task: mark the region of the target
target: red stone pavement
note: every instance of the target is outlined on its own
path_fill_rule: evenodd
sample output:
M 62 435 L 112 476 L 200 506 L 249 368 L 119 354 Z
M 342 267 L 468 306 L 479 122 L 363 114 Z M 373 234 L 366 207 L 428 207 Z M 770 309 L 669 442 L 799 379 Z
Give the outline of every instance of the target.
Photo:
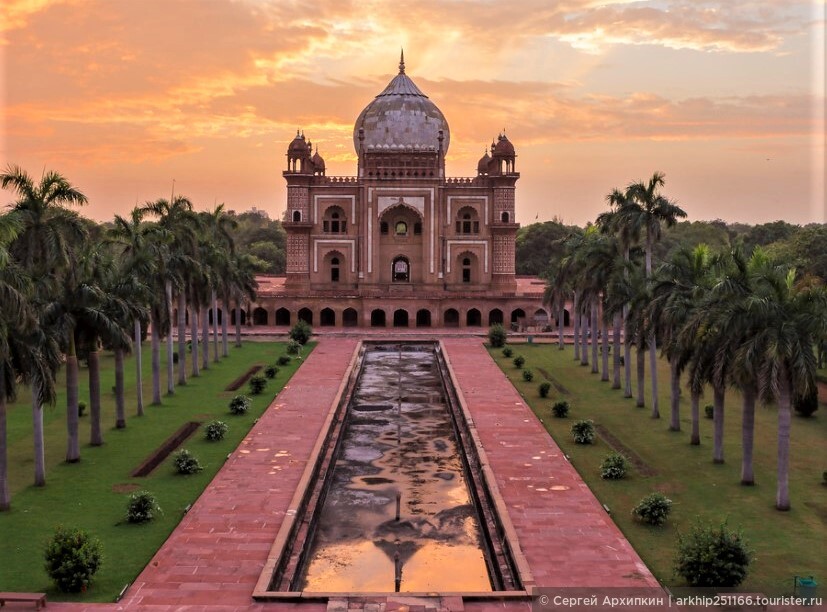
M 49 604 L 49 608 L 102 610 L 107 609 L 180 610 L 184 609 L 251 610 L 300 608 L 304 612 L 325 609 L 324 603 L 255 603 L 250 597 L 255 585 L 357 345 L 357 338 L 326 336 L 319 344 L 229 459 L 118 604 Z M 657 586 L 657 582 L 485 349 L 479 337 L 445 337 L 444 346 L 466 404 L 473 419 L 521 547 L 537 586 Z M 452 597 L 441 606 L 469 610 L 529 610 L 527 602 L 471 602 Z M 399 608 L 389 597 L 386 610 Z

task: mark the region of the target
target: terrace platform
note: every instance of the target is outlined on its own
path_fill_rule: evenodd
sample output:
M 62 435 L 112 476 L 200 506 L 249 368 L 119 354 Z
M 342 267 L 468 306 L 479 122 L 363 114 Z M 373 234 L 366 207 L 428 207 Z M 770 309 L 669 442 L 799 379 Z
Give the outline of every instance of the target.
M 176 529 L 117 604 L 49 604 L 49 608 L 80 610 L 298 610 L 312 612 L 344 606 L 378 612 L 400 609 L 416 610 L 531 610 L 529 601 L 470 601 L 455 597 L 420 602 L 406 601 L 404 594 L 346 602 L 309 601 L 300 603 L 257 603 L 250 597 L 326 420 L 358 345 L 358 338 L 322 336 L 313 352 L 231 456 Z M 478 336 L 442 338 L 462 398 L 473 420 L 515 534 L 537 586 L 659 587 L 657 582 L 497 365 L 492 361 Z

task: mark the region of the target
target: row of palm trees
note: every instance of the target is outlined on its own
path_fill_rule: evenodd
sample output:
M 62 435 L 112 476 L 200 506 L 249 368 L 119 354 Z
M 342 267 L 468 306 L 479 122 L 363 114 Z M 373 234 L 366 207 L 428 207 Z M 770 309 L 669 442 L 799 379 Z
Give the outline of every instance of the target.
M 789 266 L 772 260 L 758 247 L 750 255 L 737 251 L 712 253 L 706 245 L 679 249 L 655 268 L 651 255 L 664 227 L 670 227 L 687 214 L 661 193 L 665 175 L 656 172 L 649 181 L 630 184 L 625 190 L 615 190 L 606 197 L 610 208 L 582 233 L 564 239 L 565 255 L 552 265 L 546 299 L 559 316 L 559 347 L 563 348 L 563 310 L 567 302 L 573 303 L 574 358 L 587 366 L 591 347 L 592 372 L 599 373 L 598 342 L 602 341 L 602 381 L 610 380 L 609 354 L 612 358 L 612 387 L 632 398 L 631 352 L 636 349 L 636 404 L 643 408 L 646 356 L 648 352 L 652 418 L 659 418 L 657 371 L 658 348 L 670 367 L 670 430 L 680 431 L 681 380 L 683 376 L 691 398 L 691 445 L 700 444 L 700 397 L 710 387 L 713 397 L 713 463 L 724 463 L 725 391 L 731 387 L 740 391 L 742 399 L 742 454 L 741 483 L 754 485 L 752 458 L 755 402 L 775 402 L 778 410 L 778 439 L 776 508 L 789 510 L 789 461 L 792 406 L 795 399 L 815 392 L 816 355 L 813 348 L 827 335 L 827 296 L 821 279 L 799 275 Z
M 0 173 L 0 187 L 12 191 L 17 199 L 0 217 L 0 510 L 9 509 L 11 501 L 8 480 L 6 421 L 7 404 L 15 399 L 20 384 L 31 387 L 34 449 L 34 484 L 41 487 L 46 483 L 42 407 L 55 402 L 57 370 L 64 365 L 66 377 L 67 463 L 80 461 L 78 359 L 85 358 L 88 364 L 91 445 L 103 445 L 99 353 L 101 346 L 114 351 L 115 371 L 116 427 L 125 428 L 124 355 L 134 351 L 136 364 L 136 415 L 144 415 L 141 343 L 148 329 L 151 338 L 152 404 L 162 403 L 161 342 L 167 340 L 167 394 L 187 381 L 186 318 L 189 310 L 192 377 L 209 367 L 209 310 L 213 313 L 213 361 L 228 355 L 227 318 L 218 316 L 218 295 L 225 306 L 254 298 L 257 260 L 235 252 L 232 236 L 234 222 L 221 205 L 210 212 L 194 212 L 192 202 L 180 195 L 135 207 L 128 217 L 117 216 L 106 230 L 79 215 L 75 208 L 87 204 L 87 197 L 58 172 L 45 172 L 38 183 L 20 167 L 10 166 Z M 178 377 L 174 377 L 173 313 L 178 304 Z M 236 317 L 236 345 L 240 345 L 240 317 Z M 219 317 L 222 342 L 219 351 Z

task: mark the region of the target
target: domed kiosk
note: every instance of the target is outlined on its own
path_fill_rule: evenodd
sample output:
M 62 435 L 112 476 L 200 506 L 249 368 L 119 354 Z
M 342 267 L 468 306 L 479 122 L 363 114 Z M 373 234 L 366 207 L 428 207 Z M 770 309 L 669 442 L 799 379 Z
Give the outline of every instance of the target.
M 520 174 L 515 169 L 516 152 L 512 143 L 502 133 L 467 177 L 446 177 L 445 160 L 452 135 L 445 115 L 406 73 L 404 54 L 400 59 L 398 72 L 356 118 L 352 138 L 358 159 L 356 176 L 331 176 L 330 169 L 300 129 L 287 147 L 287 204 L 283 223 L 287 236 L 286 278 L 265 278 L 260 286 L 257 306 L 281 326 L 301 319 L 320 326 L 482 327 L 495 323 L 519 322 L 543 309 L 543 283 L 515 277 L 515 186 Z

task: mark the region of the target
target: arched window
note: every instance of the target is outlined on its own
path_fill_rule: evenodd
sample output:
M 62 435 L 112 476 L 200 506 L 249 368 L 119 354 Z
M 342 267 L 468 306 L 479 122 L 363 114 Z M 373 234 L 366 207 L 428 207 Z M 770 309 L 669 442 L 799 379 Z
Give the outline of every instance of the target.
M 421 235 L 422 233 L 422 223 L 420 222 L 415 222 L 414 225 L 414 235 Z
M 347 229 L 346 219 L 343 210 L 337 206 L 336 207 L 332 207 L 327 210 L 323 219 L 323 226 L 322 228 L 324 233 L 332 233 L 336 234 L 341 233 L 346 233 Z
M 380 234 L 385 235 L 389 234 L 389 227 L 387 222 L 383 221 L 380 224 Z
M 408 260 L 404 257 L 398 257 L 393 260 L 392 267 L 392 278 L 393 282 L 410 282 L 410 269 Z
M 501 221 L 504 223 L 509 223 L 510 221 L 509 213 L 507 212 L 502 212 L 501 217 Z
M 462 283 L 471 283 L 471 262 L 470 258 L 465 257 L 462 261 Z
M 339 282 L 340 278 L 340 262 L 338 257 L 332 257 L 330 265 L 330 278 L 331 282 Z
M 297 223 L 301 222 L 301 212 L 297 210 L 294 210 L 292 214 L 292 222 Z
M 455 225 L 457 234 L 478 234 L 480 226 L 478 217 L 476 211 L 469 207 L 465 207 L 459 211 Z
M 398 236 L 402 236 L 407 235 L 408 231 L 408 226 L 406 222 L 401 220 L 395 223 L 395 234 Z

